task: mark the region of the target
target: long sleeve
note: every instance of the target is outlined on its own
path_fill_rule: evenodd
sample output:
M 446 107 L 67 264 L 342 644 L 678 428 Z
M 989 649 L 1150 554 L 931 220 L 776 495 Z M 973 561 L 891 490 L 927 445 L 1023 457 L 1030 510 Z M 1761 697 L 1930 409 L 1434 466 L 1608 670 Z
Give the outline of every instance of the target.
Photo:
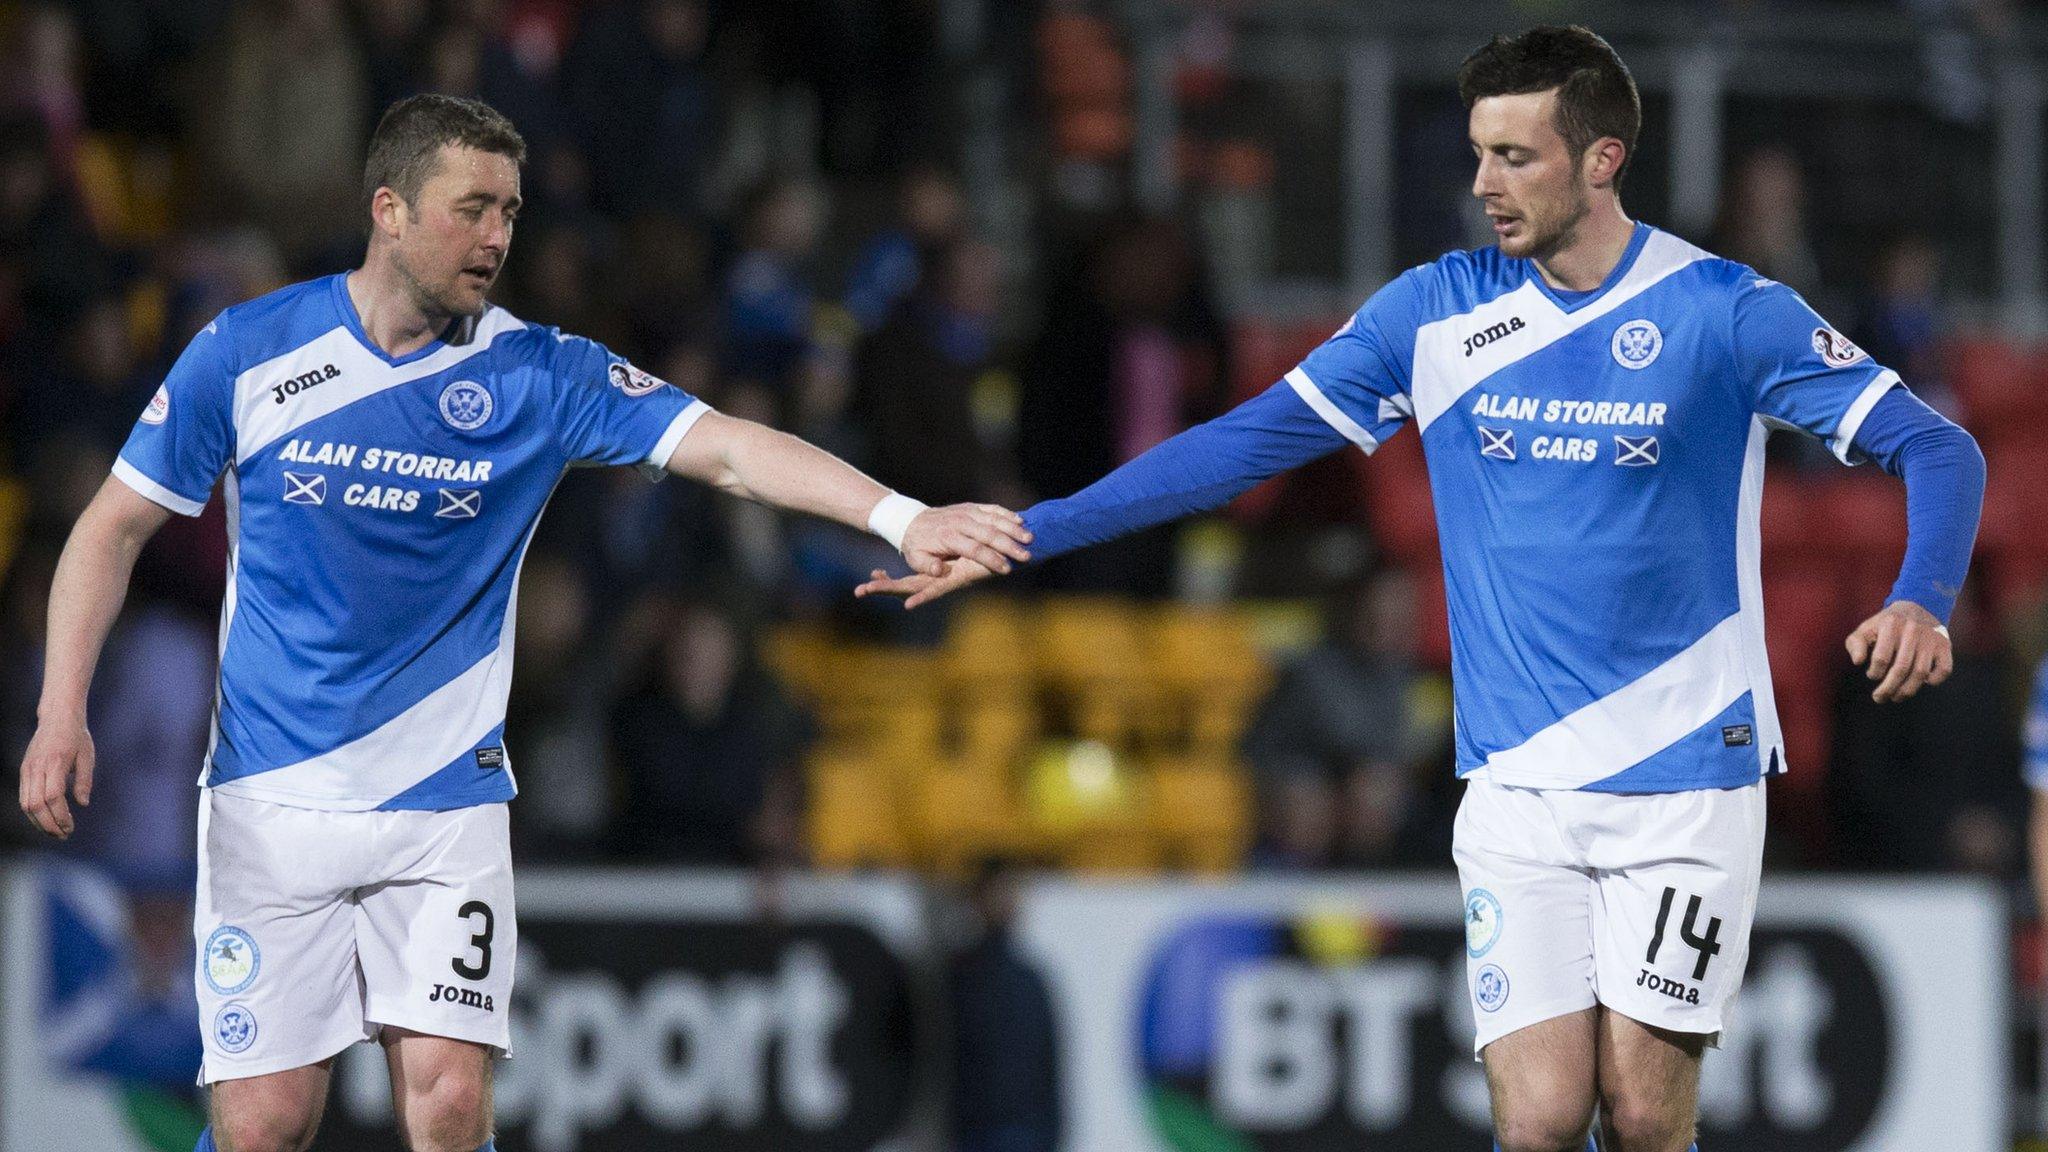
M 1341 448 L 1348 441 L 1315 413 L 1287 383 L 1280 383 L 1227 413 L 1166 440 L 1070 497 L 1041 502 L 1024 513 L 1025 524 L 1034 533 L 1033 558 L 1043 560 L 1193 513 L 1221 506 L 1265 479 Z
M 1945 623 L 1959 595 L 1975 540 L 1985 485 L 1985 461 L 1972 436 L 1936 413 L 1907 390 L 1894 387 L 1877 401 L 1855 434 L 1855 447 L 1904 481 L 1907 490 L 1908 540 L 1901 573 L 1886 603 L 1907 599 L 1924 607 Z

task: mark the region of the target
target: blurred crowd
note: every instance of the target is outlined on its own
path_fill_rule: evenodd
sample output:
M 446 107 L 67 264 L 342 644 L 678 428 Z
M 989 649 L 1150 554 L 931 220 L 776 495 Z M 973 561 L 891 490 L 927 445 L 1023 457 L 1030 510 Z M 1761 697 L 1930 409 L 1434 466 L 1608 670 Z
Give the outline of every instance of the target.
M 172 358 L 222 307 L 359 260 L 361 149 L 384 106 L 419 90 L 479 95 L 512 117 L 530 142 L 520 233 L 497 301 L 519 316 L 590 336 L 721 409 L 794 431 L 925 501 L 989 500 L 1017 507 L 1069 492 L 1265 384 L 1211 274 L 1232 252 L 1211 214 L 1149 215 L 1101 193 L 1068 161 L 1130 147 L 1040 53 L 1083 53 L 1109 26 L 1072 2 L 988 7 L 986 37 L 1006 98 L 1051 110 L 1046 138 L 1008 163 L 1043 200 L 1028 228 L 1001 243 L 956 171 L 963 135 L 937 4 L 679 0 L 82 0 L 0 4 L 0 753 L 12 769 L 33 728 L 44 609 L 56 552 Z M 785 518 L 699 487 L 611 471 L 573 474 L 560 488 L 525 567 L 508 740 L 522 785 L 514 833 L 522 859 L 801 863 L 804 757 L 817 725 L 761 656 L 761 629 L 777 621 L 830 619 L 850 637 L 928 643 L 945 617 L 852 602 L 847 590 L 890 553 L 864 534 Z M 1228 561 L 1167 527 L 1044 566 L 1024 586 L 1157 597 L 1224 593 L 1325 601 L 1324 639 L 1285 666 L 1242 745 L 1260 803 L 1255 868 L 1443 867 L 1455 798 L 1430 563 L 1386 554 L 1366 531 L 1372 471 L 1337 461 L 1250 499 L 1233 511 Z M 1960 685 L 1879 713 L 1844 664 L 1829 764 L 1807 764 L 1823 813 L 1789 823 L 1779 858 L 1807 865 L 1967 868 L 2016 877 L 2021 861 L 2015 683 L 2032 651 L 2009 609 L 1990 620 L 1973 605 L 1957 621 Z M 190 869 L 195 774 L 206 740 L 225 544 L 218 501 L 197 521 L 174 520 L 146 552 L 92 696 L 100 785 L 73 848 L 151 884 Z M 1944 375 L 1941 242 L 1907 228 L 1866 245 L 1870 267 L 1824 276 L 1800 156 L 1773 145 L 1734 152 L 1712 247 L 1804 291 L 1939 409 L 1964 417 Z M 1192 50 L 1178 77 L 1192 133 L 1240 129 L 1200 110 L 1227 105 L 1231 84 Z M 1210 142 L 1211 203 L 1271 177 L 1272 160 Z M 1402 182 L 1433 201 L 1460 194 L 1457 148 Z M 1776 437 L 1777 466 L 1792 472 L 1835 468 L 1823 452 Z M 25 824 L 0 820 L 0 843 L 27 843 Z

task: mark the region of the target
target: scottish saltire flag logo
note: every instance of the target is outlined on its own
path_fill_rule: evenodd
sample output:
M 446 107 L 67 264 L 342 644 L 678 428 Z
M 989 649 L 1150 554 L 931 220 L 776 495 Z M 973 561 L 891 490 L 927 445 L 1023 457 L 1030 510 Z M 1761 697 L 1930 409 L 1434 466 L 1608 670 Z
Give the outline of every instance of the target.
M 1614 439 L 1616 447 L 1616 457 L 1614 462 L 1617 466 L 1634 467 L 1654 465 L 1659 462 L 1659 447 L 1657 437 L 1653 435 L 1636 437 L 1616 435 Z
M 282 475 L 285 483 L 284 500 L 289 503 L 309 505 L 323 505 L 328 482 L 325 474 L 306 474 L 284 471 Z
M 435 513 L 436 518 L 475 518 L 480 510 L 481 490 L 463 490 L 441 489 L 439 493 L 439 505 Z
M 1483 426 L 1477 426 L 1481 441 L 1480 450 L 1482 456 L 1505 460 L 1516 460 L 1515 438 L 1513 429 L 1495 429 Z

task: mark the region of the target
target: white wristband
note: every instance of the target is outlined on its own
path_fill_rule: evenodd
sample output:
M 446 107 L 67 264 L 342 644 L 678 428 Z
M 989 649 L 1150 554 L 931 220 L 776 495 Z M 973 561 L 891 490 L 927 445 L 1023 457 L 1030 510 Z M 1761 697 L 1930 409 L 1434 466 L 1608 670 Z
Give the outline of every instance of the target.
M 914 499 L 892 492 L 877 503 L 868 518 L 869 530 L 887 541 L 900 552 L 903 545 L 903 539 L 911 522 L 921 513 L 927 509 L 927 505 Z

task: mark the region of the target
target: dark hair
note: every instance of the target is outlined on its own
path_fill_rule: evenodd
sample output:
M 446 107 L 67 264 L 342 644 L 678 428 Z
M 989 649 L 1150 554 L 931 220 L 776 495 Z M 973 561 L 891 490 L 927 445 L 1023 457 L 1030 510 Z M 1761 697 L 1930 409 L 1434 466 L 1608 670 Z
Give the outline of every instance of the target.
M 1557 129 L 1576 158 L 1600 138 L 1615 137 L 1626 146 L 1623 163 L 1613 179 L 1617 190 L 1634 153 L 1642 116 L 1638 90 L 1625 64 L 1605 40 L 1585 27 L 1539 26 L 1516 36 L 1498 36 L 1465 59 L 1458 75 L 1459 94 L 1467 110 L 1481 98 L 1558 90 Z
M 430 93 L 405 98 L 393 104 L 383 115 L 370 140 L 364 171 L 362 194 L 366 208 L 379 188 L 387 186 L 410 205 L 430 176 L 442 145 L 453 144 L 506 156 L 523 165 L 527 154 L 524 140 L 509 119 L 480 100 Z

